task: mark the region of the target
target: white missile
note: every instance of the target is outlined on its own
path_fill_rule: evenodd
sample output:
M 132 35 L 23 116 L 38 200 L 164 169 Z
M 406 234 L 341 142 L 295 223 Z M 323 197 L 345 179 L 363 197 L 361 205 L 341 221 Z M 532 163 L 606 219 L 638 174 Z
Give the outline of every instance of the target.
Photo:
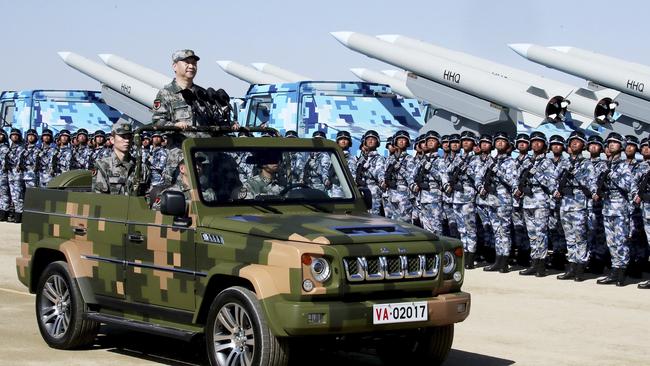
M 531 127 L 535 127 L 545 121 L 560 122 L 563 118 L 562 112 L 566 107 L 563 96 L 548 96 L 529 86 L 518 82 L 493 75 L 487 72 L 420 51 L 399 46 L 390 43 L 367 35 L 351 32 L 333 32 L 333 36 L 346 47 L 370 57 L 380 60 L 404 69 L 429 80 L 505 107 L 523 111 L 539 117 L 537 121 L 526 121 Z
M 157 89 L 162 89 L 167 84 L 171 82 L 172 78 L 153 70 L 113 54 L 99 54 L 99 56 L 107 66 L 152 86 Z
M 404 47 L 414 49 L 485 71 L 497 76 L 532 86 L 543 90 L 549 95 L 559 95 L 570 101 L 569 110 L 575 113 L 573 119 L 583 119 L 587 124 L 596 119 L 600 120 L 614 114 L 614 110 L 607 110 L 605 115 L 597 114 L 604 111 L 597 106 L 603 103 L 603 98 L 613 98 L 619 93 L 612 90 L 602 90 L 597 93 L 593 91 L 572 86 L 572 85 L 545 78 L 525 71 L 494 62 L 461 52 L 452 50 L 426 42 L 400 35 L 381 35 L 376 38 Z M 579 114 L 582 118 L 575 115 Z
M 251 67 L 243 65 L 233 61 L 217 61 L 217 64 L 227 73 L 243 81 L 253 84 L 268 84 L 285 83 L 289 81 L 274 76 L 263 73 Z
M 399 80 L 388 76 L 382 73 L 363 68 L 353 68 L 349 70 L 356 76 L 360 79 L 367 82 L 383 84 L 389 85 L 391 87 L 392 91 L 403 96 L 407 98 L 417 98 L 406 86 L 405 81 Z
M 312 80 L 312 78 L 299 74 L 293 72 L 279 67 L 268 63 L 252 63 L 253 67 L 259 71 L 263 73 L 268 74 L 287 81 L 292 82 L 307 81 Z
M 595 62 L 618 68 L 626 69 L 645 73 L 650 75 L 650 67 L 646 65 L 641 64 L 620 59 L 595 52 L 574 47 L 561 46 L 547 47 L 570 55 L 589 60 L 591 62 Z
M 386 75 L 392 78 L 406 82 L 407 78 L 407 74 L 405 71 L 401 70 L 382 70 L 381 72 Z
M 59 55 L 67 65 L 81 72 L 105 85 L 115 91 L 149 108 L 152 106 L 158 92 L 158 90 L 149 85 L 106 66 L 95 62 L 77 54 L 70 52 L 58 52 Z
M 649 91 L 645 89 L 646 84 L 650 86 L 650 75 L 626 69 L 621 69 L 605 65 L 541 46 L 532 44 L 510 44 L 509 47 L 524 58 L 542 65 L 588 80 L 592 81 L 600 85 L 620 91 L 646 100 L 650 100 L 650 96 Z

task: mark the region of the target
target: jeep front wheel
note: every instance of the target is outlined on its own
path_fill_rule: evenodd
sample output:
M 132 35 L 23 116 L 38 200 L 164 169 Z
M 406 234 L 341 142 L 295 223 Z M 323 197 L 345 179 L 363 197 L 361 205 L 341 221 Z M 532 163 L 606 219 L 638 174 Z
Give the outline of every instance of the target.
M 45 341 L 50 347 L 60 349 L 71 349 L 86 346 L 92 343 L 98 331 L 99 323 L 83 319 L 86 306 L 75 280 L 70 275 L 67 263 L 59 261 L 49 264 L 40 278 L 36 293 L 36 311 L 37 321 L 41 335 Z
M 207 350 L 211 365 L 218 366 L 243 365 L 267 366 L 276 365 L 286 365 L 288 361 L 288 349 L 287 342 L 274 336 L 268 327 L 259 302 L 253 292 L 242 287 L 231 287 L 221 292 L 214 300 L 209 311 L 205 329 Z
M 452 346 L 454 333 L 454 324 L 444 326 L 420 329 L 414 332 L 409 332 L 398 337 L 392 336 L 385 339 L 376 350 L 385 365 L 394 365 L 406 363 L 413 363 L 417 361 L 429 365 L 441 365 L 445 360 Z

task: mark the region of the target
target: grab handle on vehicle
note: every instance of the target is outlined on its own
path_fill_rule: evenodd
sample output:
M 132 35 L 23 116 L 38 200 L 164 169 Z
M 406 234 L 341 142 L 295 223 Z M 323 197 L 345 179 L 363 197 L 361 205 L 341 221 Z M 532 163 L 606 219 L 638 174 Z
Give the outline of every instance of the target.
M 142 234 L 138 233 L 133 233 L 135 234 L 129 234 L 128 236 L 128 240 L 134 242 L 142 242 L 144 241 L 144 237 Z
M 75 235 L 82 236 L 86 235 L 87 231 L 87 230 L 85 227 L 81 226 L 75 226 L 77 227 L 73 227 L 72 229 Z

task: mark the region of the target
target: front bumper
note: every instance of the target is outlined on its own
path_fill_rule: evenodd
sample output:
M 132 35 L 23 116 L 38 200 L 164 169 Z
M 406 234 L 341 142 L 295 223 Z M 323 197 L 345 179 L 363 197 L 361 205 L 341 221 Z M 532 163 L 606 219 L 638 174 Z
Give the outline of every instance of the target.
M 335 301 L 301 302 L 276 302 L 267 309 L 272 328 L 276 336 L 294 336 L 363 333 L 368 332 L 401 330 L 448 325 L 465 320 L 469 314 L 471 299 L 470 294 L 463 292 L 442 294 L 428 298 L 403 298 L 353 302 Z M 412 302 L 417 301 L 428 301 L 428 321 L 373 325 L 373 304 Z M 322 314 L 315 317 L 320 318 L 320 322 L 313 322 L 314 315 L 309 314 Z

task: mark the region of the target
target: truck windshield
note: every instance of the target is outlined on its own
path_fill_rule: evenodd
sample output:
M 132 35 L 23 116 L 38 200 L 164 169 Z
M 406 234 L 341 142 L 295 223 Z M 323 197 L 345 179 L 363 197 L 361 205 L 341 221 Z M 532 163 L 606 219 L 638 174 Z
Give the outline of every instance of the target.
M 347 165 L 340 162 L 335 151 L 331 149 L 317 149 L 241 148 L 239 149 L 203 149 L 192 152 L 197 182 L 199 182 L 201 200 L 207 205 L 217 205 L 227 203 L 242 203 L 255 201 L 298 202 L 323 202 L 349 200 L 353 198 L 353 193 L 344 171 Z

